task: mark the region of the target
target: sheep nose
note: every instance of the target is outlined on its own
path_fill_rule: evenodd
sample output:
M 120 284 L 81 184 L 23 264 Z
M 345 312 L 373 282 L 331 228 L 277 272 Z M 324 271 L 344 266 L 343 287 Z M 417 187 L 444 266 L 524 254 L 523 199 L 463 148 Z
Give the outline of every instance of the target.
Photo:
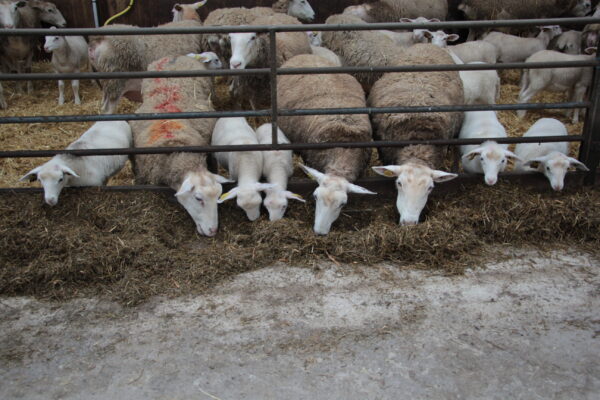
M 401 219 L 400 221 L 400 225 L 404 226 L 408 226 L 417 225 L 418 223 L 418 221 L 417 220 Z
M 14 27 L 14 25 L 10 24 L 8 24 L 4 26 L 6 29 L 13 29 Z
M 51 206 L 55 206 L 57 203 L 57 198 L 48 198 L 44 200 L 46 201 L 46 203 Z
M 50 52 L 47 47 L 44 46 L 44 50 L 45 52 L 50 53 Z
M 239 69 L 241 65 L 241 62 L 232 62 L 231 65 L 233 69 Z
M 555 191 L 561 191 L 563 188 L 563 186 L 561 185 L 554 185 L 552 186 Z
M 491 186 L 492 185 L 494 185 L 497 181 L 496 179 L 492 178 L 486 178 L 486 183 Z
M 215 236 L 217 232 L 217 228 L 215 227 L 208 229 L 208 236 L 213 237 L 211 236 Z

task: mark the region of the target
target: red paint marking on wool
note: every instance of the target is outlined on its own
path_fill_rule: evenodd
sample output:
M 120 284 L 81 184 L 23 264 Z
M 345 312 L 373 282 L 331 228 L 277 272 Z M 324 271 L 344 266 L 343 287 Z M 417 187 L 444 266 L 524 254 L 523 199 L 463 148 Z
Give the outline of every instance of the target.
M 169 86 L 159 86 L 157 87 L 149 93 L 150 97 L 160 96 L 165 99 L 153 108 L 156 110 L 163 112 L 182 112 L 181 108 L 175 104 L 181 99 L 180 91 L 179 93 L 180 87 L 177 85 L 171 85 Z
M 169 62 L 169 58 L 167 57 L 162 59 L 156 64 L 156 71 L 162 71 L 166 63 Z
M 174 131 L 180 130 L 184 128 L 183 124 L 179 122 L 170 120 L 160 120 L 156 121 L 150 125 L 150 132 L 151 134 L 148 140 L 148 144 L 152 144 L 161 139 L 171 139 L 175 138 Z

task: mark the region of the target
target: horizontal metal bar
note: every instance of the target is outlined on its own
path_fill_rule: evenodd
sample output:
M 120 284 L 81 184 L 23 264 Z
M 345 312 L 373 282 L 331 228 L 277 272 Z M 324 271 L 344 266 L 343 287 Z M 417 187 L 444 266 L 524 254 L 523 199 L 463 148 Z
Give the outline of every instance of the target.
M 439 106 L 413 106 L 342 108 L 307 109 L 280 109 L 277 116 L 290 116 L 323 115 L 329 114 L 334 115 L 366 114 L 371 115 L 385 113 L 417 113 L 440 112 L 480 111 L 489 110 L 501 111 L 518 110 L 559 109 L 589 108 L 591 102 L 544 103 L 505 104 L 485 105 L 461 105 Z M 233 117 L 262 117 L 271 115 L 271 110 L 257 110 L 255 111 L 222 111 L 200 112 L 164 113 L 146 113 L 83 115 L 37 116 L 22 116 L 0 117 L 0 124 L 25 123 L 49 123 L 72 122 L 103 121 L 122 121 L 176 119 L 187 119 Z
M 421 72 L 462 71 L 521 69 L 539 69 L 562 68 L 595 67 L 600 65 L 594 57 L 587 60 L 575 61 L 502 63 L 494 64 L 447 64 L 425 65 L 380 66 L 366 67 L 288 68 L 277 68 L 277 75 L 324 74 L 357 73 Z M 146 71 L 112 72 L 54 73 L 9 74 L 5 73 L 0 73 L 0 81 L 48 80 L 95 79 L 167 78 L 216 76 L 267 75 L 271 72 L 269 68 L 257 68 L 255 69 L 200 70 L 166 71 Z
M 113 192 L 160 192 L 172 194 L 174 190 L 166 186 L 146 185 L 126 185 L 121 186 L 77 187 L 67 187 L 62 191 Z M 449 184 L 438 184 L 432 193 L 432 197 L 441 196 L 452 192 L 463 191 L 463 185 L 483 185 L 482 175 L 462 173 Z M 540 188 L 549 188 L 547 180 L 542 174 L 527 172 L 506 172 L 499 174 L 499 178 L 512 183 L 528 185 Z M 354 183 L 373 191 L 380 195 L 395 195 L 397 190 L 393 179 L 378 177 L 359 178 Z M 307 195 L 315 189 L 317 184 L 314 180 L 293 178 L 289 181 L 288 189 L 296 193 Z M 43 187 L 19 187 L 17 188 L 0 188 L 0 195 L 23 193 L 43 193 Z M 567 173 L 565 183 L 569 186 L 582 186 L 585 174 L 577 171 Z M 224 191 L 229 190 L 235 183 L 223 184 Z
M 521 27 L 545 25 L 582 25 L 600 23 L 600 18 L 588 17 L 576 17 L 572 18 L 531 19 L 511 20 L 491 20 L 455 21 L 416 23 L 402 23 L 398 22 L 382 23 L 334 24 L 270 25 L 244 26 L 205 26 L 190 28 L 170 28 L 150 27 L 142 28 L 138 27 L 132 28 L 61 28 L 53 30 L 45 29 L 0 29 L 0 36 L 55 35 L 67 36 L 80 35 L 127 35 L 188 34 L 247 32 L 267 32 L 271 31 L 280 32 L 315 31 L 375 30 L 386 29 L 405 30 L 420 29 L 443 29 L 476 28 Z
M 152 147 L 73 150 L 30 150 L 0 151 L 0 158 L 39 157 L 49 157 L 59 154 L 69 154 L 77 156 L 110 155 L 168 154 L 177 152 L 210 153 L 236 151 L 259 151 L 282 150 L 302 150 L 336 148 L 365 148 L 398 147 L 413 145 L 461 145 L 478 144 L 490 140 L 495 140 L 499 143 L 535 143 L 558 142 L 574 142 L 583 140 L 583 136 L 579 135 L 564 136 L 518 137 L 492 138 L 416 140 L 356 142 L 305 143 L 273 144 L 213 146 Z

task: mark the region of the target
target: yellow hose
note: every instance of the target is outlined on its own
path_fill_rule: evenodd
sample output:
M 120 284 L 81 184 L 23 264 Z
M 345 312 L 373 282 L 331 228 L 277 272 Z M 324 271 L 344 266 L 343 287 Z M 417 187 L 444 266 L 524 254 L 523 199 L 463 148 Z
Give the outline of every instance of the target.
M 117 18 L 127 13 L 132 7 L 135 1 L 136 0 L 130 0 L 130 2 L 127 8 L 115 15 L 109 18 L 104 24 L 105 27 L 107 25 Z

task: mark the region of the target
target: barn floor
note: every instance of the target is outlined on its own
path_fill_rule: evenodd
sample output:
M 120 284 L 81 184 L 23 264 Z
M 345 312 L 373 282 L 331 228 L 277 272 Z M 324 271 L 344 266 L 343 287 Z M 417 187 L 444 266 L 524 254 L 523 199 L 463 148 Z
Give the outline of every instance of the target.
M 545 252 L 524 249 L 505 252 L 508 260 L 468 271 L 464 276 L 446 276 L 437 272 L 408 270 L 385 264 L 357 271 L 345 265 L 321 264 L 314 270 L 278 265 L 241 275 L 200 296 L 156 300 L 130 309 L 100 299 L 79 299 L 60 304 L 43 302 L 23 297 L 0 299 L 0 399 L 15 399 L 317 399 L 593 399 L 600 391 L 600 296 L 600 259 L 577 250 Z

